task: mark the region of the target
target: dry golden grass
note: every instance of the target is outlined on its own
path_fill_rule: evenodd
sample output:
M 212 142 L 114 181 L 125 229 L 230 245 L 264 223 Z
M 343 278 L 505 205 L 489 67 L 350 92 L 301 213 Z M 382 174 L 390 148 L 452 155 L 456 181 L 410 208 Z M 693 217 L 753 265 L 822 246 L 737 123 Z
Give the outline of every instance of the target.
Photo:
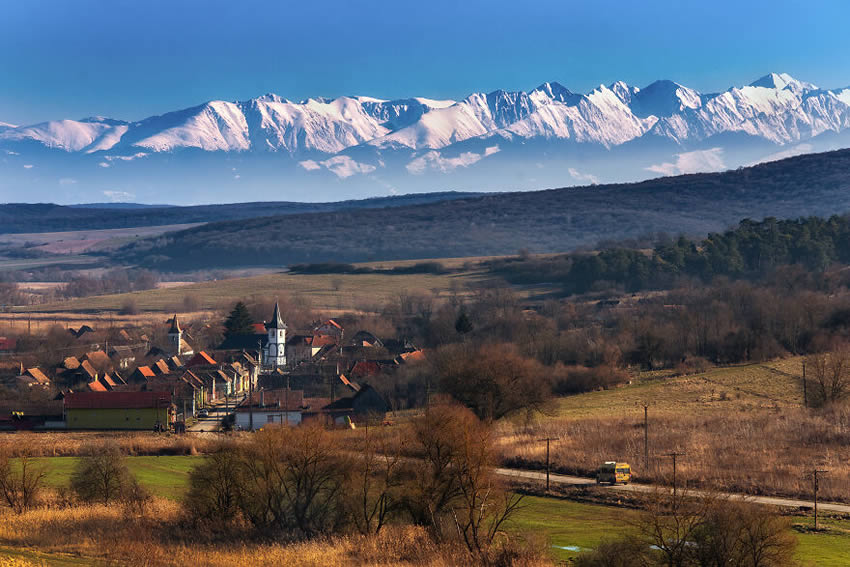
M 675 450 L 688 453 L 679 460 L 679 475 L 695 485 L 749 493 L 809 497 L 812 485 L 808 473 L 815 464 L 831 471 L 821 483 L 822 498 L 850 502 L 850 471 L 842 464 L 850 460 L 850 406 L 834 407 L 823 411 L 802 408 L 801 359 L 791 358 L 771 363 L 712 369 L 704 373 L 682 377 L 642 376 L 631 385 L 607 391 L 592 392 L 559 400 L 554 416 L 539 416 L 531 422 L 501 423 L 501 455 L 506 463 L 540 468 L 545 461 L 545 444 L 538 441 L 547 435 L 558 439 L 551 444 L 552 465 L 564 473 L 591 475 L 603 461 L 617 460 L 630 462 L 641 481 L 669 482 L 672 461 L 663 455 Z M 643 402 L 649 402 L 649 470 L 644 465 Z
M 599 391 L 563 398 L 558 401 L 555 411 L 558 417 L 629 417 L 638 412 L 642 415 L 642 403 L 649 402 L 651 415 L 682 415 L 750 412 L 800 407 L 803 402 L 801 379 L 801 357 L 793 357 L 788 359 L 761 364 L 750 364 L 730 367 L 714 368 L 702 373 L 686 376 L 674 377 L 668 372 L 641 373 L 631 385 L 606 391 Z
M 382 306 L 402 293 L 425 293 L 448 294 L 452 289 L 464 290 L 465 284 L 484 277 L 479 271 L 462 273 L 437 275 L 429 274 L 353 274 L 301 275 L 281 273 L 200 283 L 171 288 L 165 288 L 122 294 L 98 296 L 29 307 L 16 308 L 21 312 L 54 313 L 86 312 L 91 313 L 118 312 L 131 298 L 141 310 L 165 312 L 182 303 L 185 297 L 192 296 L 202 310 L 215 310 L 231 304 L 235 300 L 253 297 L 268 298 L 278 295 L 289 296 L 295 301 L 307 301 L 313 308 L 328 312 L 348 312 Z
M 67 327 L 77 327 L 87 324 L 99 330 L 111 327 L 123 328 L 128 327 L 151 327 L 164 324 L 167 316 L 165 311 L 141 313 L 136 315 L 125 315 L 114 312 L 92 313 L 80 313 L 53 311 L 49 312 L 38 312 L 34 311 L 25 313 L 0 313 L 0 335 L 7 332 L 14 333 L 23 333 L 30 332 L 35 335 L 44 334 L 56 325 Z M 181 322 L 188 322 L 196 320 L 207 321 L 218 315 L 212 311 L 202 311 L 186 312 L 175 304 L 173 311 L 180 311 Z
M 409 526 L 390 526 L 377 536 L 346 535 L 311 541 L 287 543 L 260 543 L 236 534 L 231 540 L 210 542 L 195 532 L 182 521 L 180 506 L 172 502 L 156 498 L 143 515 L 132 515 L 120 506 L 107 507 L 100 505 L 74 506 L 62 508 L 41 508 L 16 516 L 6 510 L 0 511 L 0 544 L 17 548 L 34 548 L 47 553 L 73 554 L 97 562 L 122 565 L 141 565 L 153 567 L 177 565 L 204 565 L 212 567 L 230 567 L 234 565 L 279 566 L 349 566 L 353 565 L 439 567 L 451 565 L 476 565 L 473 561 L 454 546 L 438 545 L 432 542 L 423 529 Z M 517 567 L 551 564 L 546 560 L 535 559 L 517 563 Z
M 11 451 L 12 455 L 25 455 L 33 457 L 60 457 L 80 455 L 85 447 L 90 445 L 111 442 L 117 444 L 123 454 L 132 456 L 153 455 L 190 455 L 206 453 L 213 449 L 221 440 L 221 435 L 214 433 L 195 433 L 183 435 L 164 434 L 149 432 L 48 432 L 40 433 L 20 431 L 0 435 L 0 448 Z

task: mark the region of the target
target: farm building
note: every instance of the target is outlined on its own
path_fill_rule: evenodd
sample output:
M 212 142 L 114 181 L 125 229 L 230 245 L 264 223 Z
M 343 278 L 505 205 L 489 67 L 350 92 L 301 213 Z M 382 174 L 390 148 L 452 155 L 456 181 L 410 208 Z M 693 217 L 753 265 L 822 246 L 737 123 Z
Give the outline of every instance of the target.
M 275 389 L 277 390 L 262 390 L 258 392 L 254 392 L 252 398 L 247 398 L 240 403 L 235 410 L 236 420 L 236 426 L 244 430 L 257 429 L 270 423 L 296 425 L 301 424 L 302 414 L 305 410 L 303 391 L 297 390 Z
M 367 384 L 363 384 L 354 395 L 338 399 L 322 408 L 321 412 L 311 417 L 315 417 L 327 424 L 344 425 L 349 420 L 356 423 L 382 422 L 390 406 L 377 391 Z
M 113 429 L 153 430 L 158 426 L 167 426 L 171 424 L 173 415 L 171 396 L 170 392 L 151 392 L 106 391 L 102 392 L 73 392 L 66 395 L 64 401 L 67 429 Z

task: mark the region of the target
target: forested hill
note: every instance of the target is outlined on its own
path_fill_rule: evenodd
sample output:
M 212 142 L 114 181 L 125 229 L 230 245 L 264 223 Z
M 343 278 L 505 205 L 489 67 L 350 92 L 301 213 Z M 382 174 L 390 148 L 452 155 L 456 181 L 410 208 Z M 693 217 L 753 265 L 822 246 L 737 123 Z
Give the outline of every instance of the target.
M 533 252 L 569 251 L 584 246 L 594 246 L 602 239 L 623 239 L 659 232 L 700 236 L 732 226 L 744 218 L 795 218 L 809 215 L 828 216 L 850 210 L 850 149 L 826 153 L 806 155 L 721 173 L 677 176 L 636 183 L 501 194 L 404 207 L 270 217 L 242 221 L 214 223 L 137 242 L 119 251 L 115 260 L 174 270 L 245 265 L 282 265 L 307 262 L 344 262 L 511 254 L 523 248 Z
M 251 218 L 272 214 L 284 215 L 313 212 L 325 212 L 363 208 L 376 208 L 404 206 L 475 196 L 475 193 L 438 192 L 432 193 L 321 203 L 279 202 L 254 202 L 213 205 L 181 206 L 151 206 L 101 203 L 88 205 L 63 206 L 54 204 L 38 204 L 18 203 L 0 204 L 0 233 L 62 232 L 83 229 L 107 229 L 194 223 Z

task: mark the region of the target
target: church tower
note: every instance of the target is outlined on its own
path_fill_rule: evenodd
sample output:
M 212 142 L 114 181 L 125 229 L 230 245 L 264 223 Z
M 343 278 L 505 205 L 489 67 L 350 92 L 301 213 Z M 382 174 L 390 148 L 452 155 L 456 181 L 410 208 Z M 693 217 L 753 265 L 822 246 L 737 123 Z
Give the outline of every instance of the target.
M 180 356 L 182 354 L 181 350 L 182 340 L 182 331 L 179 325 L 178 316 L 174 314 L 169 332 L 168 333 L 168 338 L 170 346 L 170 352 L 174 355 Z
M 266 357 L 264 361 L 264 365 L 269 368 L 277 368 L 285 366 L 286 326 L 281 317 L 278 303 L 276 302 L 273 314 L 271 320 L 265 325 L 268 332 L 268 342 L 266 352 Z

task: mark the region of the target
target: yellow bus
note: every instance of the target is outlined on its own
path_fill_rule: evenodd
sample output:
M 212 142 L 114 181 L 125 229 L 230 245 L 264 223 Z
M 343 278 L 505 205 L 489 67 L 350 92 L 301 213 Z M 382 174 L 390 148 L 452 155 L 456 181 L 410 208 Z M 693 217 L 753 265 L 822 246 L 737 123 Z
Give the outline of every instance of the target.
M 631 479 L 631 475 L 630 464 L 621 462 L 609 461 L 604 463 L 599 467 L 596 480 L 597 484 L 604 483 L 616 484 L 619 483 L 628 484 Z

